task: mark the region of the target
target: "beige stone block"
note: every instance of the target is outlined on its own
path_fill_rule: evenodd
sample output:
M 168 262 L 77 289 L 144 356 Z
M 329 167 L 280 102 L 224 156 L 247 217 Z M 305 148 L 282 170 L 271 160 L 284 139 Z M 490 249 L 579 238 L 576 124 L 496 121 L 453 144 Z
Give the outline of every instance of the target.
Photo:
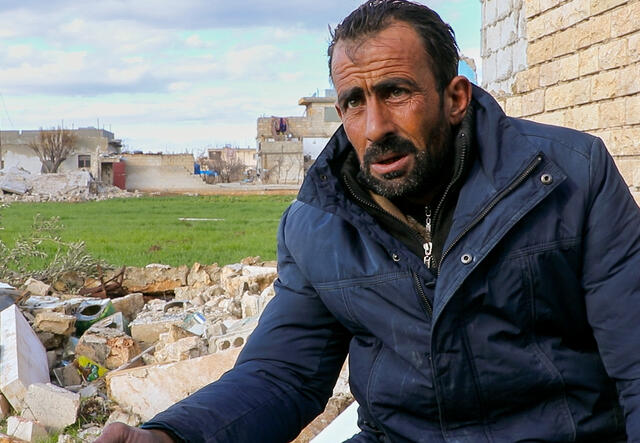
M 593 17 L 577 26 L 576 39 L 576 44 L 577 48 L 589 46 L 593 44 L 601 42 L 609 38 L 611 34 L 611 18 L 609 14 Z
M 505 107 L 505 113 L 510 116 L 518 117 L 522 116 L 522 96 L 513 96 L 511 97 L 507 97 Z
M 533 41 L 545 36 L 553 32 L 558 28 L 552 26 L 552 14 L 547 12 L 536 17 L 528 21 L 526 27 L 527 36 L 530 41 Z
M 534 67 L 517 73 L 514 83 L 512 88 L 514 93 L 518 93 L 518 94 L 531 91 L 538 88 L 540 85 L 540 66 L 536 66 Z
M 50 429 L 61 430 L 70 425 L 75 423 L 80 403 L 80 395 L 50 383 L 36 383 L 29 386 L 26 401 L 28 405 L 28 414 L 41 424 Z
M 632 62 L 640 61 L 640 32 L 632 35 L 627 38 L 628 44 L 628 51 L 629 61 Z
M 528 116 L 540 113 L 544 111 L 545 101 L 545 94 L 544 90 L 540 89 L 541 90 L 536 90 L 522 96 L 522 116 Z
M 534 42 L 530 43 L 527 48 L 527 60 L 530 66 L 542 63 L 551 59 L 553 51 L 553 37 L 549 36 Z
M 528 19 L 540 13 L 541 11 L 540 0 L 528 0 L 524 2 L 524 7 L 525 17 Z
M 601 128 L 605 129 L 625 125 L 625 99 L 618 99 L 613 101 L 600 103 L 599 106 L 599 123 Z
M 618 91 L 618 95 L 628 95 L 640 92 L 640 63 L 638 63 L 626 67 L 616 71 Z
M 591 87 L 589 79 L 584 79 L 550 87 L 546 90 L 545 101 L 545 109 L 547 112 L 575 105 L 583 104 L 589 102 L 591 97 L 590 91 Z
M 611 21 L 612 26 L 611 27 L 612 37 L 617 37 L 625 35 L 640 29 L 640 2 L 636 1 L 622 8 L 617 9 L 612 12 Z
M 615 163 L 627 185 L 636 187 L 640 185 L 640 159 L 636 157 L 618 156 L 614 156 Z
M 47 311 L 43 311 L 36 314 L 34 325 L 36 331 L 43 332 L 50 332 L 55 334 L 69 336 L 75 332 L 75 325 L 76 317 L 72 315 L 68 315 L 56 312 Z
M 553 85 L 561 81 L 573 80 L 579 76 L 579 54 L 575 54 L 541 65 L 540 68 L 540 82 L 541 86 L 546 86 Z
M 591 0 L 591 14 L 595 15 L 613 8 L 620 5 L 627 3 L 628 0 Z
M 565 126 L 565 115 L 567 111 L 561 110 L 562 111 L 547 112 L 533 116 L 531 120 L 544 124 L 560 126 Z
M 582 76 L 594 73 L 600 70 L 598 62 L 599 50 L 598 46 L 594 46 L 579 52 L 579 75 Z
M 554 29 L 566 29 L 590 17 L 590 0 L 571 0 L 551 12 L 555 19 L 552 23 L 556 26 Z
M 558 57 L 567 54 L 572 53 L 576 50 L 577 46 L 577 42 L 576 38 L 577 34 L 577 28 L 569 28 L 553 35 L 553 48 L 552 53 L 554 57 Z
M 600 127 L 599 122 L 599 108 L 597 103 L 575 107 L 567 111 L 565 118 L 565 124 L 569 127 L 579 130 L 584 131 L 597 129 Z
M 204 386 L 216 380 L 233 366 L 241 348 L 230 350 L 188 360 L 168 364 L 147 366 L 108 373 L 106 377 L 108 396 L 128 412 L 139 415 L 145 421 Z
M 556 7 L 564 1 L 565 0 L 539 0 L 539 7 L 541 12 L 543 12 Z M 527 3 L 527 1 L 524 2 Z
M 640 95 L 635 95 L 630 97 L 626 98 L 626 124 L 640 124 Z
M 599 65 L 601 69 L 610 69 L 626 65 L 628 60 L 627 41 L 626 39 L 621 39 L 619 40 L 615 40 L 603 45 L 599 49 Z
M 591 88 L 592 98 L 595 101 L 615 97 L 618 91 L 618 76 L 616 71 L 606 71 L 591 77 L 592 84 Z
M 630 128 L 623 128 L 610 131 L 610 135 L 609 140 L 605 142 L 612 155 L 640 155 L 640 127 L 634 127 Z

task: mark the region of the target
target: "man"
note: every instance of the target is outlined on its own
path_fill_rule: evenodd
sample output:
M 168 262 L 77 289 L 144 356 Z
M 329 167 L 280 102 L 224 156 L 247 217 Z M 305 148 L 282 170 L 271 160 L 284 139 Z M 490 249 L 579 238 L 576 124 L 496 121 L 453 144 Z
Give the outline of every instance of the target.
M 144 431 L 113 424 L 99 441 L 172 441 L 277 442 L 290 440 L 322 410 L 348 351 L 352 392 L 360 404 L 357 442 L 611 441 L 640 440 L 640 278 L 640 212 L 601 141 L 587 134 L 506 117 L 492 97 L 456 74 L 458 57 L 452 31 L 431 9 L 403 0 L 372 0 L 358 8 L 336 28 L 329 51 L 331 75 L 338 94 L 337 109 L 343 123 L 309 173 L 296 200 L 283 216 L 278 239 L 279 276 L 276 293 L 231 372 L 147 422 Z

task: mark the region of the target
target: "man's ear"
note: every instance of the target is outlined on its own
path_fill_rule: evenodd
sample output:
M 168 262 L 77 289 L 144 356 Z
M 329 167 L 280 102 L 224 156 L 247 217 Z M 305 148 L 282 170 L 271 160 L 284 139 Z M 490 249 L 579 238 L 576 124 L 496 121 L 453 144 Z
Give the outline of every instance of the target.
M 444 107 L 448 120 L 451 125 L 456 125 L 460 123 L 464 117 L 472 96 L 472 87 L 470 82 L 465 76 L 455 76 L 445 89 L 443 94 L 444 102 Z
M 337 102 L 336 104 L 335 102 L 334 106 L 341 121 L 343 120 L 342 115 L 342 111 Z

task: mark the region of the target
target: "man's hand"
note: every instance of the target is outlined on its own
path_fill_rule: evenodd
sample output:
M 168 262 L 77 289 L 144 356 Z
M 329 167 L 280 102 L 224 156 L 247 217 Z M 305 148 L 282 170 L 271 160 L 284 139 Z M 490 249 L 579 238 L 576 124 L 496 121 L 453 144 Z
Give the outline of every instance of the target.
M 155 429 L 143 429 L 132 427 L 120 422 L 116 422 L 105 427 L 101 435 L 94 443 L 174 443 L 174 440 L 170 437 L 168 433 Z

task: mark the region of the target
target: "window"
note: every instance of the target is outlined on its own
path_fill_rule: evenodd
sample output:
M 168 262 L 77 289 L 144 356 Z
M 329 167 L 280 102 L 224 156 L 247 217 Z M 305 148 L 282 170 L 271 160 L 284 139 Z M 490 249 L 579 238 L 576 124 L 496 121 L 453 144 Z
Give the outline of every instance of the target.
M 91 164 L 91 156 L 89 155 L 78 155 L 78 168 L 90 168 Z

